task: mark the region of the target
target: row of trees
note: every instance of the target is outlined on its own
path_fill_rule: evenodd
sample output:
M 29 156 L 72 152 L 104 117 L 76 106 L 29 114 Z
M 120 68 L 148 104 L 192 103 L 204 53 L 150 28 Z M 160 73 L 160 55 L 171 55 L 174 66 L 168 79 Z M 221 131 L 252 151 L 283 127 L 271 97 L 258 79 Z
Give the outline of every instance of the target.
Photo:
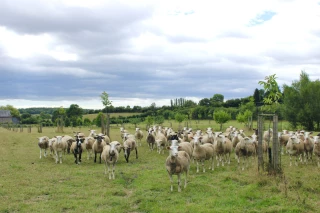
M 101 125 L 101 117 L 103 113 L 111 113 L 116 111 L 127 112 L 141 112 L 138 116 L 111 118 L 110 124 L 147 122 L 160 123 L 165 119 L 184 120 L 189 119 L 198 120 L 207 119 L 214 120 L 221 123 L 227 118 L 237 120 L 242 123 L 247 124 L 251 118 L 256 119 L 259 113 L 276 113 L 280 119 L 284 119 L 290 122 L 293 128 L 301 127 L 310 130 L 320 130 L 320 84 L 319 80 L 311 81 L 307 73 L 302 71 L 300 75 L 300 79 L 295 81 L 290 85 L 283 85 L 282 93 L 277 83 L 275 75 L 267 76 L 265 80 L 258 83 L 263 86 L 263 89 L 255 89 L 252 96 L 239 99 L 233 99 L 225 101 L 223 94 L 215 94 L 210 98 L 205 98 L 196 103 L 192 101 L 181 98 L 171 100 L 170 106 L 165 106 L 157 107 L 154 103 L 147 107 L 136 106 L 130 109 L 130 106 L 124 107 L 113 107 L 107 96 L 108 103 L 104 104 L 105 108 L 94 112 L 99 114 L 92 122 L 88 119 L 83 119 L 83 115 L 91 111 L 87 109 L 81 109 L 77 104 L 73 104 L 68 108 L 57 108 L 50 114 L 45 111 L 40 112 L 37 116 L 32 116 L 25 108 L 21 116 L 20 116 L 19 111 L 9 105 L 5 107 L 0 107 L 0 109 L 9 109 L 12 115 L 21 118 L 21 123 L 37 123 L 41 122 L 50 123 L 55 123 L 58 118 L 62 118 L 66 126 L 91 125 L 89 124 Z

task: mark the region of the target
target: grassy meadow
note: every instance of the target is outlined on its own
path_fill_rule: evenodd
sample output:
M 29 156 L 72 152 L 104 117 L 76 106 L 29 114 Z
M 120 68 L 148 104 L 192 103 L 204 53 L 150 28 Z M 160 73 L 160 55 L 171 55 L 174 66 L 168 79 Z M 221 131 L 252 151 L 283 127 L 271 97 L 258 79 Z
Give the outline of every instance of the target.
M 43 133 L 38 133 L 35 126 L 29 134 L 25 128 L 23 132 L 14 132 L 0 127 L 0 212 L 125 212 L 179 212 L 183 213 L 190 212 L 317 212 L 320 205 L 320 170 L 315 163 L 289 167 L 289 158 L 286 154 L 282 158 L 283 176 L 270 176 L 257 170 L 257 159 L 250 164 L 248 168 L 243 171 L 238 168 L 233 152 L 231 165 L 216 167 L 214 171 L 206 169 L 205 173 L 196 173 L 196 165 L 192 162 L 187 189 L 182 188 L 182 192 L 177 193 L 177 177 L 174 175 L 174 191 L 170 192 L 170 182 L 164 164 L 168 151 L 160 155 L 155 151 L 150 152 L 144 139 L 138 151 L 139 158 L 135 160 L 135 153 L 131 153 L 130 162 L 126 163 L 122 151 L 115 172 L 115 180 L 109 180 L 104 173 L 104 164 L 93 163 L 93 159 L 87 160 L 86 151 L 83 155 L 82 165 L 76 165 L 72 154 L 65 156 L 62 164 L 56 164 L 51 156 L 39 160 L 39 151 L 37 137 L 45 135 L 51 137 L 58 135 L 73 135 L 72 132 L 80 129 L 64 128 L 64 133 L 56 133 L 56 128 L 48 127 L 43 127 Z M 218 125 L 214 122 L 205 121 L 197 122 L 192 120 L 191 125 L 193 129 L 204 129 L 209 126 L 218 129 Z M 120 140 L 119 126 L 111 126 L 110 136 L 112 140 Z M 179 124 L 167 122 L 163 126 L 172 126 L 177 130 Z M 126 129 L 133 133 L 134 125 L 125 125 Z M 233 125 L 241 128 L 234 120 L 223 126 Z M 145 124 L 139 124 L 140 129 L 145 130 Z M 82 128 L 81 131 L 88 134 L 88 128 Z M 205 165 L 208 169 L 208 161 Z

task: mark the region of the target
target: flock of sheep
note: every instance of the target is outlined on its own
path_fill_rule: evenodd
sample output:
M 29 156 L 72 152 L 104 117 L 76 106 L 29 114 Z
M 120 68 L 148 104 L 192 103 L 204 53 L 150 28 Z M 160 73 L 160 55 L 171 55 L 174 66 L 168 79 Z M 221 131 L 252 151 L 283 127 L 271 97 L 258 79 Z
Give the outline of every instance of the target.
M 204 131 L 200 130 L 194 131 L 190 128 L 185 128 L 179 131 L 175 131 L 171 128 L 164 128 L 160 126 L 153 126 L 147 130 L 146 141 L 151 151 L 156 150 L 160 154 L 168 150 L 169 154 L 165 162 L 165 166 L 171 182 L 171 192 L 173 189 L 173 175 L 178 175 L 178 191 L 181 191 L 181 175 L 185 173 L 185 180 L 184 187 L 187 187 L 187 177 L 190 169 L 190 165 L 192 161 L 196 163 L 196 172 L 199 173 L 199 166 L 202 165 L 202 172 L 205 172 L 205 162 L 209 161 L 209 170 L 214 170 L 215 160 L 218 167 L 226 164 L 230 164 L 231 153 L 234 153 L 239 167 L 242 162 L 242 170 L 248 166 L 248 161 L 249 157 L 255 157 L 257 152 L 258 136 L 255 132 L 252 136 L 246 136 L 243 130 L 239 130 L 232 126 L 228 127 L 224 132 L 214 132 L 210 127 Z M 107 135 L 100 134 L 96 134 L 94 130 L 90 130 L 90 134 L 86 137 L 83 133 L 79 132 L 75 133 L 74 137 L 68 136 L 56 136 L 50 139 L 46 136 L 39 137 L 40 159 L 43 151 L 46 157 L 48 149 L 54 157 L 56 163 L 62 163 L 62 155 L 67 152 L 74 154 L 75 159 L 75 163 L 80 164 L 81 160 L 82 151 L 87 150 L 87 160 L 94 154 L 94 162 L 96 162 L 97 155 L 100 154 L 99 162 L 103 161 L 105 166 L 105 174 L 109 173 L 109 179 L 115 179 L 115 166 L 119 158 L 119 153 L 123 150 L 126 162 L 129 162 L 130 151 L 134 151 L 137 159 L 138 157 L 138 147 L 142 145 L 142 140 L 144 137 L 143 131 L 137 128 L 134 134 L 130 134 L 126 129 L 120 128 L 122 143 L 118 141 L 111 141 Z M 312 132 L 299 131 L 291 132 L 285 130 L 278 133 L 280 144 L 290 156 L 290 167 L 292 164 L 291 157 L 296 156 L 295 163 L 297 166 L 299 160 L 306 163 L 315 155 L 318 159 L 318 167 L 320 167 L 320 155 L 319 136 L 312 136 Z M 267 152 L 268 141 L 272 140 L 272 129 L 263 132 L 263 151 Z

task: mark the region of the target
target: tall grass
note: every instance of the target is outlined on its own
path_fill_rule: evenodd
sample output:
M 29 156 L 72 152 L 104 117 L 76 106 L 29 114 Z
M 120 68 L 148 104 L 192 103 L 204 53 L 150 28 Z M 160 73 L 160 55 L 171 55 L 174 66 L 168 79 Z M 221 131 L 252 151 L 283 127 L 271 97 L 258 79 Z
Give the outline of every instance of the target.
M 206 170 L 206 173 L 196 173 L 196 165 L 192 162 L 187 188 L 180 193 L 177 192 L 177 178 L 174 176 L 174 191 L 170 193 L 170 182 L 164 164 L 167 154 L 161 155 L 155 152 L 150 152 L 144 140 L 142 145 L 139 149 L 139 158 L 135 160 L 135 155 L 130 156 L 130 162 L 126 163 L 122 151 L 115 170 L 116 180 L 109 180 L 104 174 L 104 165 L 86 159 L 86 153 L 84 154 L 82 165 L 76 165 L 71 154 L 65 156 L 62 164 L 55 164 L 54 160 L 50 157 L 39 159 L 39 149 L 37 145 L 37 137 L 45 135 L 52 137 L 61 133 L 55 133 L 56 128 L 44 127 L 42 133 L 37 133 L 36 128 L 32 128 L 32 133 L 22 132 L 15 132 L 0 128 L 0 212 L 317 212 L 320 204 L 320 169 L 316 167 L 315 163 L 289 167 L 289 157 L 285 155 L 281 158 L 284 172 L 281 176 L 269 176 L 264 173 L 258 173 L 256 160 L 251 162 L 246 170 L 240 171 L 232 153 L 232 163 L 224 167 L 217 167 L 214 171 Z M 112 126 L 110 136 L 112 140 L 120 140 L 119 126 Z M 71 135 L 75 129 L 64 128 L 64 135 Z M 130 132 L 134 132 L 134 125 L 125 125 Z M 201 128 L 211 126 L 206 121 Z M 175 129 L 179 124 L 173 123 Z M 84 133 L 89 133 L 82 129 Z

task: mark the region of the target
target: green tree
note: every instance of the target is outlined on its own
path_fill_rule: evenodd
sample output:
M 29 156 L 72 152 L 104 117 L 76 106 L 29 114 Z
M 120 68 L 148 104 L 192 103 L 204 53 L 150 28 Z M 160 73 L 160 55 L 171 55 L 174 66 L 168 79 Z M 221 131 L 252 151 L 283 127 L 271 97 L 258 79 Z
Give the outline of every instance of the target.
M 162 125 L 163 124 L 165 119 L 163 118 L 165 117 L 158 115 L 160 116 L 156 116 L 155 119 L 155 123 L 159 125 Z
M 84 118 L 83 125 L 86 126 L 90 126 L 91 124 L 91 120 L 88 118 Z
M 100 120 L 105 119 L 105 117 L 102 112 L 99 112 L 95 120 L 95 125 L 99 127 L 101 127 L 101 125 L 102 121 Z M 103 122 L 105 122 L 104 120 Z
M 179 124 L 180 126 L 181 122 L 183 122 L 186 118 L 186 116 L 180 113 L 176 113 L 175 115 L 175 119 Z
M 145 121 L 149 127 L 151 125 L 154 123 L 154 118 L 150 116 L 147 116 L 145 120 Z
M 141 121 L 141 119 L 139 118 L 131 118 L 130 117 L 129 122 L 135 125 L 135 128 L 137 128 L 137 126 Z
M 14 107 L 11 105 L 8 105 L 4 106 L 0 106 L 0 110 L 9 110 L 11 115 L 12 116 L 18 118 L 20 118 L 20 114 L 19 110 Z
M 274 75 L 267 76 L 265 77 L 265 81 L 259 81 L 258 83 L 264 87 L 265 93 L 266 94 L 264 98 L 263 99 L 264 104 L 265 104 L 262 108 L 263 112 L 264 111 L 275 113 L 279 106 L 279 101 L 282 97 L 282 93 L 280 92 L 278 84 L 276 80 L 276 74 L 272 74 Z
M 294 127 L 301 125 L 305 128 L 309 130 L 315 130 L 315 124 L 317 129 L 320 129 L 320 84 L 319 80 L 312 82 L 307 74 L 303 70 L 300 75 L 300 81 L 294 81 L 291 86 L 284 85 L 284 101 L 284 105 L 283 110 L 285 118 Z
M 213 94 L 215 95 L 211 98 L 210 99 L 211 106 L 215 107 L 219 107 L 223 105 L 224 100 L 224 96 L 221 94 Z
M 219 111 L 214 112 L 214 119 L 216 122 L 216 123 L 220 124 L 220 132 L 222 129 L 222 125 L 230 120 L 231 120 L 231 118 L 230 114 L 229 114 L 226 112 L 222 110 L 217 110 Z

